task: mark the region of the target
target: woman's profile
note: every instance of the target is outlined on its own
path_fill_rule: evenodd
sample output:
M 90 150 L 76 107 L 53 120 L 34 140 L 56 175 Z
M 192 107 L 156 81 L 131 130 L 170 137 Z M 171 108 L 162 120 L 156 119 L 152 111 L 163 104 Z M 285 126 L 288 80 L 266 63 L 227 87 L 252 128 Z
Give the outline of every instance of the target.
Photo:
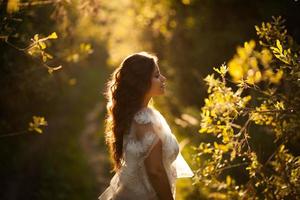
M 191 177 L 194 175 L 192 171 L 180 153 L 178 142 L 165 119 L 158 110 L 150 106 L 150 102 L 153 96 L 164 95 L 166 78 L 160 72 L 158 64 L 158 59 L 155 55 L 145 52 L 140 52 L 129 55 L 122 61 L 120 65 L 112 74 L 106 85 L 105 96 L 107 100 L 107 112 L 105 120 L 105 137 L 113 163 L 113 170 L 115 173 L 105 191 L 99 196 L 99 200 L 163 200 L 170 200 L 175 199 L 175 184 L 176 178 Z

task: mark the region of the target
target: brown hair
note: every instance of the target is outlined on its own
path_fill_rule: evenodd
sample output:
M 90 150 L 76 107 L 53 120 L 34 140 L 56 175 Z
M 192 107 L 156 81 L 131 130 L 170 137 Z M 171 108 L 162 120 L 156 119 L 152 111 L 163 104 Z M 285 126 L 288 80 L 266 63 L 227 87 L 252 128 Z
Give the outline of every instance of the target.
M 118 171 L 121 166 L 123 150 L 123 138 L 124 134 L 128 134 L 131 122 L 135 113 L 141 108 L 146 94 L 150 88 L 153 73 L 158 60 L 156 56 L 146 52 L 138 52 L 140 53 L 135 53 L 128 56 L 123 60 L 119 67 L 115 69 L 106 85 L 105 95 L 107 102 L 106 108 L 107 110 L 105 121 L 105 141 L 109 148 L 110 154 L 113 161 L 113 171 Z

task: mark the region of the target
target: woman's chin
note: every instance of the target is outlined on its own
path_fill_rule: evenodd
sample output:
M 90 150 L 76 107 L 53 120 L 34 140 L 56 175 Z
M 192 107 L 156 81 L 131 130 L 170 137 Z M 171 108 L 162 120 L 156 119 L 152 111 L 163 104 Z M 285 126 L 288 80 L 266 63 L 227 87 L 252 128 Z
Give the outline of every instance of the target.
M 164 95 L 165 93 L 165 88 L 162 88 L 161 93 L 160 95 Z
M 155 92 L 156 93 L 151 96 L 159 96 L 164 95 L 166 91 L 165 88 L 160 88 L 160 90 Z

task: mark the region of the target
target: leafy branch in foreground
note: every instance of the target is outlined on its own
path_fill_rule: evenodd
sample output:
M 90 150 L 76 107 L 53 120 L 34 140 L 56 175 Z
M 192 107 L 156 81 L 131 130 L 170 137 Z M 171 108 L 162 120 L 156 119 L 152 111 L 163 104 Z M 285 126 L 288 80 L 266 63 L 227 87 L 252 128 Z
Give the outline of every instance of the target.
M 47 61 L 48 60 L 53 58 L 53 56 L 45 51 L 46 47 L 47 47 L 46 42 L 51 39 L 57 39 L 58 37 L 55 31 L 53 33 L 47 36 L 48 37 L 39 38 L 39 34 L 35 34 L 33 38 L 31 39 L 32 43 L 26 47 L 25 48 L 21 48 L 16 46 L 10 42 L 8 41 L 8 37 L 3 37 L 4 41 L 9 45 L 14 48 L 27 54 L 34 57 L 41 57 L 41 59 L 43 66 L 47 68 L 49 73 L 52 74 L 53 71 L 63 68 L 62 67 L 61 65 L 57 67 L 51 67 L 46 63 Z
M 47 126 L 48 124 L 44 117 L 37 116 L 33 116 L 32 122 L 29 122 L 27 130 L 24 130 L 16 132 L 4 134 L 0 134 L 0 138 L 5 137 L 15 136 L 17 135 L 26 134 L 30 132 L 35 132 L 41 134 L 43 133 L 42 126 Z
M 213 74 L 209 75 L 204 79 L 208 86 L 208 96 L 205 100 L 205 104 L 201 110 L 200 134 L 207 134 L 208 141 L 200 143 L 198 147 L 194 147 L 195 152 L 194 159 L 198 166 L 194 180 L 194 184 L 205 188 L 209 198 L 214 199 L 300 199 L 300 157 L 289 147 L 296 146 L 300 136 L 299 130 L 300 126 L 300 78 L 299 47 L 287 33 L 281 17 L 273 17 L 273 22 L 268 23 L 263 22 L 261 26 L 255 26 L 259 40 L 260 46 L 257 47 L 257 41 L 253 40 L 246 42 L 243 47 L 238 47 L 236 55 L 228 62 L 228 67 L 224 64 L 219 68 L 214 68 L 220 78 Z M 264 148 L 259 151 L 254 138 L 261 138 L 256 134 L 263 134 L 266 141 L 260 141 L 267 144 L 259 147 Z M 228 72 L 232 79 L 226 77 Z
M 31 38 L 31 43 L 25 46 L 27 47 L 19 47 L 16 43 L 24 42 L 28 42 L 23 39 L 28 37 L 27 34 L 22 33 L 16 28 L 18 23 L 23 22 L 27 15 L 31 15 L 33 7 L 44 6 L 53 6 L 55 8 L 51 14 L 50 18 L 63 19 L 64 26 L 70 23 L 68 16 L 67 5 L 72 3 L 70 2 L 62 2 L 54 0 L 28 2 L 24 2 L 16 1 L 12 0 L 4 3 L 1 8 L 4 14 L 0 18 L 0 42 L 3 42 L 7 44 L 11 47 L 28 55 L 44 67 L 47 68 L 49 74 L 52 74 L 53 72 L 62 68 L 62 65 L 56 66 L 51 66 L 46 62 L 53 59 L 53 55 L 46 51 L 47 47 L 51 46 L 50 40 L 57 39 L 58 37 L 56 32 L 53 32 L 49 35 L 45 37 L 41 36 L 41 34 L 34 34 L 33 38 Z M 72 42 L 72 46 L 69 46 L 69 48 L 62 48 L 62 47 L 66 41 L 72 39 L 74 36 L 67 32 L 71 30 L 66 31 L 59 26 L 57 28 L 60 32 L 62 36 L 61 40 L 66 40 L 60 45 L 59 43 L 56 47 L 57 51 L 55 52 L 55 56 L 60 60 L 68 63 L 71 62 L 75 63 L 85 59 L 89 55 L 94 52 L 90 43 L 82 42 L 78 44 Z M 18 41 L 13 40 L 18 38 Z

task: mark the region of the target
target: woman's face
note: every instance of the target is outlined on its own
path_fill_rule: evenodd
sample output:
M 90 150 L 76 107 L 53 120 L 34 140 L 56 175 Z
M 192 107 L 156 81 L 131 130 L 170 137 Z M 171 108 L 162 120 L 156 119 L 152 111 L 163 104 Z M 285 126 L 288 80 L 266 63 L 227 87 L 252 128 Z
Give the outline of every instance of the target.
M 157 64 L 155 68 L 154 69 L 154 73 L 153 71 L 152 78 L 151 87 L 148 94 L 150 96 L 156 96 L 164 94 L 165 90 L 165 83 L 166 79 L 160 72 L 158 65 Z

